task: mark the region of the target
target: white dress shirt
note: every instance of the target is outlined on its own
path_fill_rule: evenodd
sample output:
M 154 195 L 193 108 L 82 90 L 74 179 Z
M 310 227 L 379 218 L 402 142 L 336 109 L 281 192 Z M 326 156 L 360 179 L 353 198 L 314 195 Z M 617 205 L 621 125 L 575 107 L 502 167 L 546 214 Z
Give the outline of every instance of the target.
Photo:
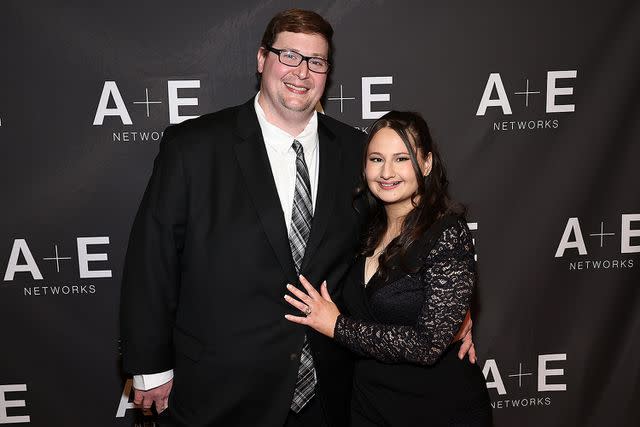
M 287 231 L 290 232 L 296 176 L 296 153 L 292 147 L 293 139 L 298 140 L 302 145 L 309 174 L 313 208 L 315 210 L 317 194 L 319 167 L 319 144 L 317 112 L 314 111 L 312 116 L 305 128 L 299 135 L 293 136 L 269 122 L 259 102 L 260 92 L 254 97 L 254 106 L 262 133 L 273 176 L 283 213 Z M 173 369 L 159 373 L 137 375 L 133 375 L 133 388 L 140 390 L 148 390 L 164 384 L 173 379 Z
M 258 101 L 260 93 L 259 91 L 254 100 L 254 105 L 262 132 L 273 176 L 283 212 L 287 230 L 290 231 L 296 176 L 296 154 L 292 146 L 294 138 L 302 144 L 306 164 L 309 172 L 313 209 L 315 210 L 318 183 L 319 145 L 317 112 L 314 111 L 313 115 L 304 130 L 298 136 L 293 136 L 267 121 L 266 116 Z

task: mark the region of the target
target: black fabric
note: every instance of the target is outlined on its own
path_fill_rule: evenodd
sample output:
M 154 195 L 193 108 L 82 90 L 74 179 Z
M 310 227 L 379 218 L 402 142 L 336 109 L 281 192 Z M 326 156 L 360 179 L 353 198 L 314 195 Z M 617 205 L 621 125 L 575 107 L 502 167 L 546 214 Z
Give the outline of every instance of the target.
M 491 409 L 488 394 L 480 367 L 457 357 L 460 342 L 448 345 L 460 324 L 468 307 L 475 278 L 475 270 L 471 237 L 466 225 L 454 217 L 445 217 L 430 228 L 408 253 L 407 265 L 419 266 L 418 271 L 405 271 L 397 259 L 391 261 L 396 270 L 385 280 L 373 276 L 366 289 L 364 285 L 364 259 L 359 257 L 349 273 L 344 291 L 344 304 L 350 315 L 340 317 L 336 327 L 336 340 L 361 355 L 355 363 L 352 404 L 352 421 L 354 426 L 384 425 L 399 426 L 427 425 L 431 426 L 448 425 L 487 426 L 491 424 Z M 437 294 L 448 298 L 436 298 Z
M 327 426 L 321 405 L 318 399 L 314 397 L 297 413 L 291 410 L 285 422 L 284 427 L 323 427 Z
M 317 371 L 317 396 L 333 426 L 346 422 L 352 369 L 348 351 L 327 338 L 284 319 L 284 314 L 295 311 L 282 299 L 286 283 L 297 283 L 285 222 L 252 99 L 245 104 L 184 122 L 166 130 L 155 166 L 132 229 L 123 276 L 121 311 L 123 366 L 131 374 L 155 373 L 173 368 L 175 375 L 170 401 L 172 419 L 179 425 L 282 426 L 289 412 L 305 333 L 308 337 Z M 353 256 L 362 221 L 352 206 L 352 191 L 358 179 L 364 134 L 324 115 L 319 115 L 319 179 L 315 213 L 300 272 L 315 284 L 327 279 L 330 293 L 339 300 L 341 281 Z

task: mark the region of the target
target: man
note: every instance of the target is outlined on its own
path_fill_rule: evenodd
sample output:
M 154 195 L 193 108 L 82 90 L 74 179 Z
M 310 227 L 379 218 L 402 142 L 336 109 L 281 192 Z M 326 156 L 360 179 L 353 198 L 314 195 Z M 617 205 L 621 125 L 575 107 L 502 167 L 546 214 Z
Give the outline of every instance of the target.
M 351 370 L 349 352 L 321 335 L 292 324 L 283 317 L 291 310 L 283 298 L 286 283 L 297 284 L 300 273 L 316 284 L 328 280 L 330 294 L 339 299 L 340 284 L 356 248 L 362 222 L 352 205 L 352 192 L 361 171 L 363 134 L 314 110 L 323 93 L 329 69 L 332 27 L 314 12 L 293 9 L 277 14 L 267 26 L 257 57 L 261 91 L 246 103 L 167 128 L 131 233 L 123 279 L 121 316 L 124 369 L 134 375 L 135 402 L 162 411 L 169 406 L 171 424 L 189 426 L 280 426 L 347 425 Z

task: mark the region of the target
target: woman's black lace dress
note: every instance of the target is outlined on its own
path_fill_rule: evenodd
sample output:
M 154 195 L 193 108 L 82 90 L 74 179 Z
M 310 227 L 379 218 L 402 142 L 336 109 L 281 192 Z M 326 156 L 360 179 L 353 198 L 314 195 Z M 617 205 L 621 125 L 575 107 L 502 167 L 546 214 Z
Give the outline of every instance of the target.
M 343 295 L 347 316 L 339 316 L 335 330 L 335 339 L 359 355 L 355 364 L 352 404 L 352 426 L 491 426 L 491 411 L 489 397 L 480 368 L 466 359 L 458 360 L 457 353 L 460 343 L 449 344 L 461 324 L 469 306 L 476 279 L 473 247 L 470 233 L 465 223 L 452 215 L 437 221 L 423 236 L 410 247 L 403 266 L 391 261 L 392 268 L 385 281 L 376 273 L 364 287 L 364 258 L 357 259 L 348 276 Z

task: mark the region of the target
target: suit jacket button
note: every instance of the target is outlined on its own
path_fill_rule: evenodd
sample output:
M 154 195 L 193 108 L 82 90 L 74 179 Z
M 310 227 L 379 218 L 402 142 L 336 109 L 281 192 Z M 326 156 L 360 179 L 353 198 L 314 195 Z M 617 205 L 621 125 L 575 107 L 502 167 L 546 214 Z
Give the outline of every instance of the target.
M 290 360 L 292 361 L 296 361 L 298 359 L 299 355 L 296 353 L 291 353 L 290 356 Z

